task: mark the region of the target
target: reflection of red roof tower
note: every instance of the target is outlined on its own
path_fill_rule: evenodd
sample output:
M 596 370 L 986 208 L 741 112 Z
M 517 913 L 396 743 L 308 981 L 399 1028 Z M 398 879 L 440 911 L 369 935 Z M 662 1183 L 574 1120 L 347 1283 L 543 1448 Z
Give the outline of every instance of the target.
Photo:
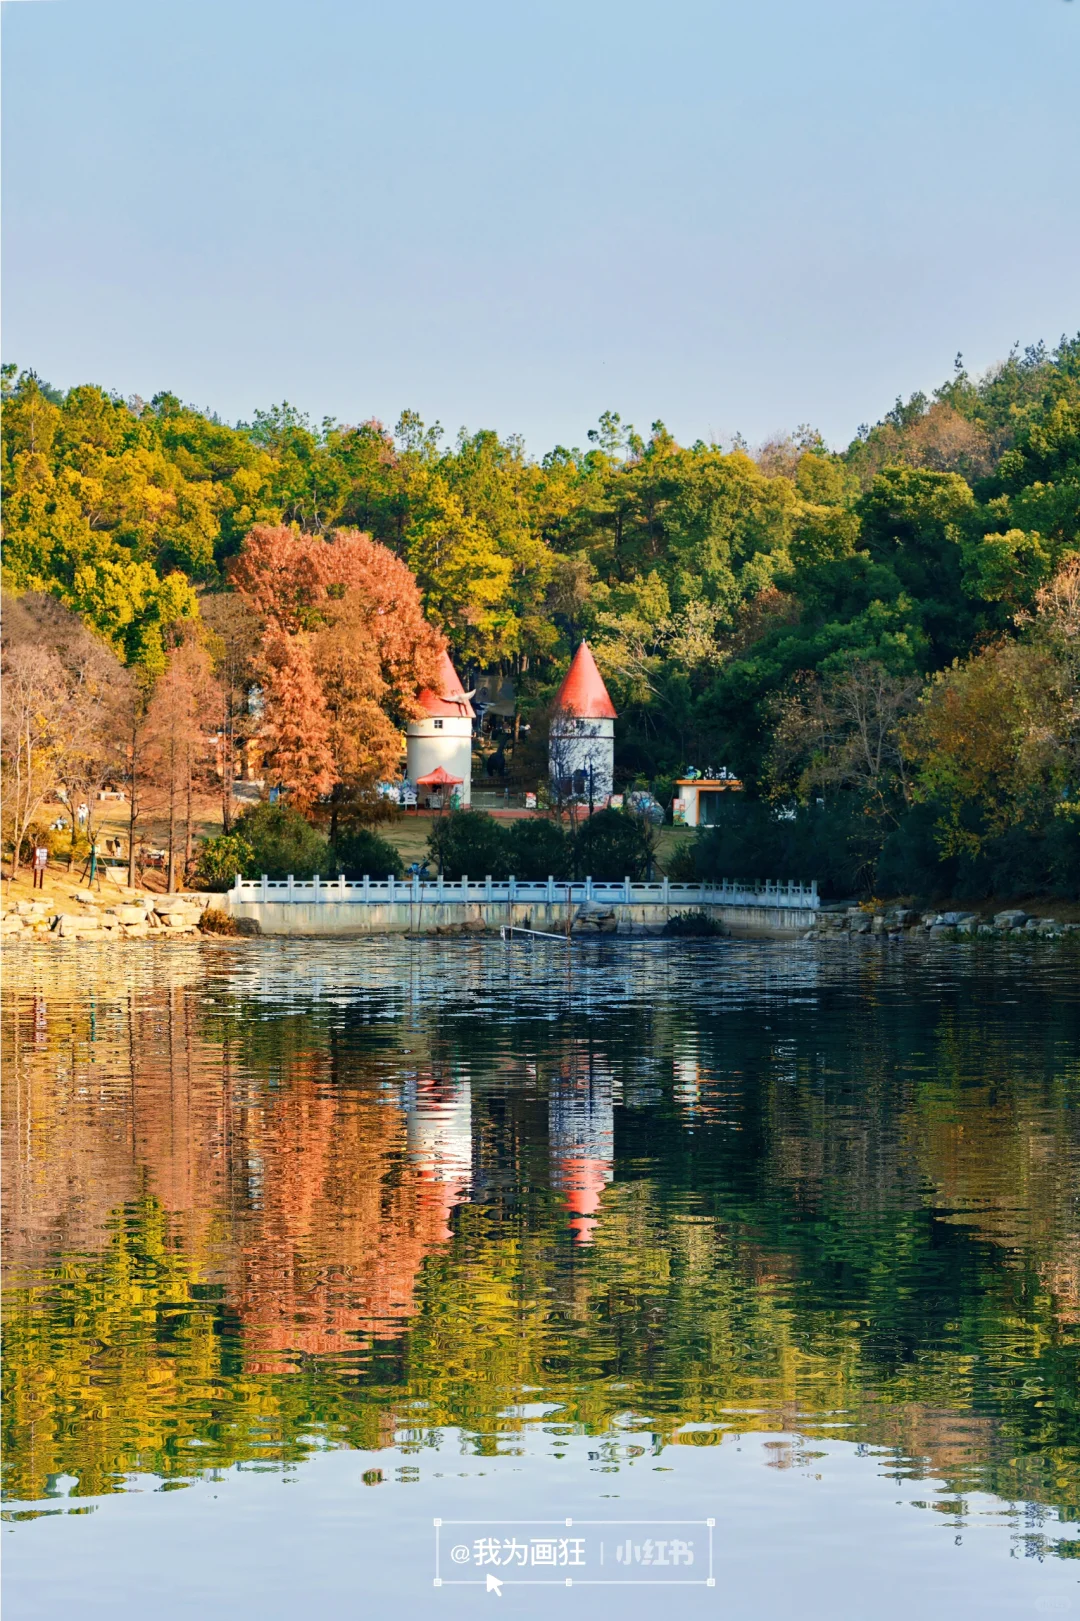
M 597 1222 L 602 1193 L 611 1179 L 611 1164 L 604 1160 L 577 1158 L 564 1158 L 557 1161 L 557 1179 L 565 1195 L 565 1206 L 570 1214 L 569 1226 L 575 1243 L 584 1244 L 591 1243 Z
M 418 693 L 418 702 L 429 716 L 474 718 L 474 711 L 446 650 L 440 656 L 438 675 L 438 691 L 426 687 Z
M 549 1133 L 553 1186 L 563 1194 L 573 1240 L 580 1245 L 592 1242 L 604 1189 L 612 1179 L 614 1156 L 613 1123 L 613 1098 L 610 1079 L 578 1080 L 568 1075 L 552 1079 L 549 1095 Z
M 450 1215 L 455 1206 L 467 1199 L 472 1177 L 472 1114 L 471 1089 L 468 1081 L 456 1083 L 426 1077 L 418 1079 L 408 1109 L 408 1132 L 409 1158 L 417 1170 L 422 1204 L 437 1215 L 439 1241 L 447 1241 L 451 1238 Z
M 590 649 L 584 641 L 579 645 L 556 698 L 555 707 L 561 713 L 583 719 L 616 719 L 617 715 Z

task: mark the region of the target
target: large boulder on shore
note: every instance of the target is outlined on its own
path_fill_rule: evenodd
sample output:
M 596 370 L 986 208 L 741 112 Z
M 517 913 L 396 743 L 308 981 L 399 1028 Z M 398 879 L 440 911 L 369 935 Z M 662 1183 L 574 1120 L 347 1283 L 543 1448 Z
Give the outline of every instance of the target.
M 54 937 L 66 939 L 89 939 L 102 940 L 109 937 L 109 931 L 104 928 L 97 914 L 93 912 L 69 913 L 58 913 L 51 931 Z
M 100 931 L 100 918 L 93 912 L 82 912 L 80 913 L 59 913 L 57 920 L 57 926 L 60 934 L 67 935 L 75 931 L 84 932 Z
M 191 909 L 191 902 L 185 895 L 177 893 L 154 896 L 152 901 L 153 909 L 159 916 L 165 916 L 174 911 L 186 911 Z
M 114 907 L 114 914 L 120 924 L 128 925 L 145 924 L 147 915 L 147 909 L 144 905 L 122 904 Z

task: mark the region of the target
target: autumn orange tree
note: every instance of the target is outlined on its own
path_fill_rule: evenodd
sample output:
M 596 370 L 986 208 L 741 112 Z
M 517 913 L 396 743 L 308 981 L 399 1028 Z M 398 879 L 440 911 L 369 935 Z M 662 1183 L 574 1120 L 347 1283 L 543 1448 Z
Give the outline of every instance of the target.
M 360 532 L 338 530 L 326 539 L 281 526 L 257 525 L 250 531 L 230 571 L 232 583 L 259 618 L 263 628 L 258 673 L 263 687 L 265 759 L 279 785 L 288 789 L 293 803 L 304 806 L 336 787 L 340 798 L 349 799 L 397 767 L 400 725 L 416 713 L 416 690 L 434 681 L 444 640 L 425 618 L 416 579 L 399 557 Z

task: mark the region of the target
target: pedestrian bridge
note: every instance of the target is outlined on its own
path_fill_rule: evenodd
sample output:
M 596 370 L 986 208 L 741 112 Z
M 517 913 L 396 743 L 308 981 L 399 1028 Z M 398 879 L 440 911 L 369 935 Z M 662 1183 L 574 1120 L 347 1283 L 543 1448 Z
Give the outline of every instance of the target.
M 580 880 L 458 879 L 347 879 L 272 880 L 264 876 L 258 879 L 237 879 L 224 898 L 224 909 L 236 916 L 256 919 L 265 934 L 311 935 L 421 932 L 452 924 L 498 928 L 510 925 L 559 932 L 584 911 L 614 911 L 619 933 L 659 932 L 672 915 L 701 910 L 739 932 L 786 932 L 814 925 L 819 904 L 817 885 L 783 881 L 699 883 L 649 882 Z

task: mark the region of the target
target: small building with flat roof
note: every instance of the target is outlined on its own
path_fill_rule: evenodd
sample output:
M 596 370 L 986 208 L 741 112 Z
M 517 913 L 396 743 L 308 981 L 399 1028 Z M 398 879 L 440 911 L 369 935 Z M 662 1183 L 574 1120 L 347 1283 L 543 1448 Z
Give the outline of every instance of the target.
M 692 827 L 711 825 L 718 820 L 718 808 L 723 794 L 743 791 L 744 786 L 741 780 L 724 770 L 714 777 L 690 777 L 676 780 L 677 793 L 672 806 L 674 824 Z

